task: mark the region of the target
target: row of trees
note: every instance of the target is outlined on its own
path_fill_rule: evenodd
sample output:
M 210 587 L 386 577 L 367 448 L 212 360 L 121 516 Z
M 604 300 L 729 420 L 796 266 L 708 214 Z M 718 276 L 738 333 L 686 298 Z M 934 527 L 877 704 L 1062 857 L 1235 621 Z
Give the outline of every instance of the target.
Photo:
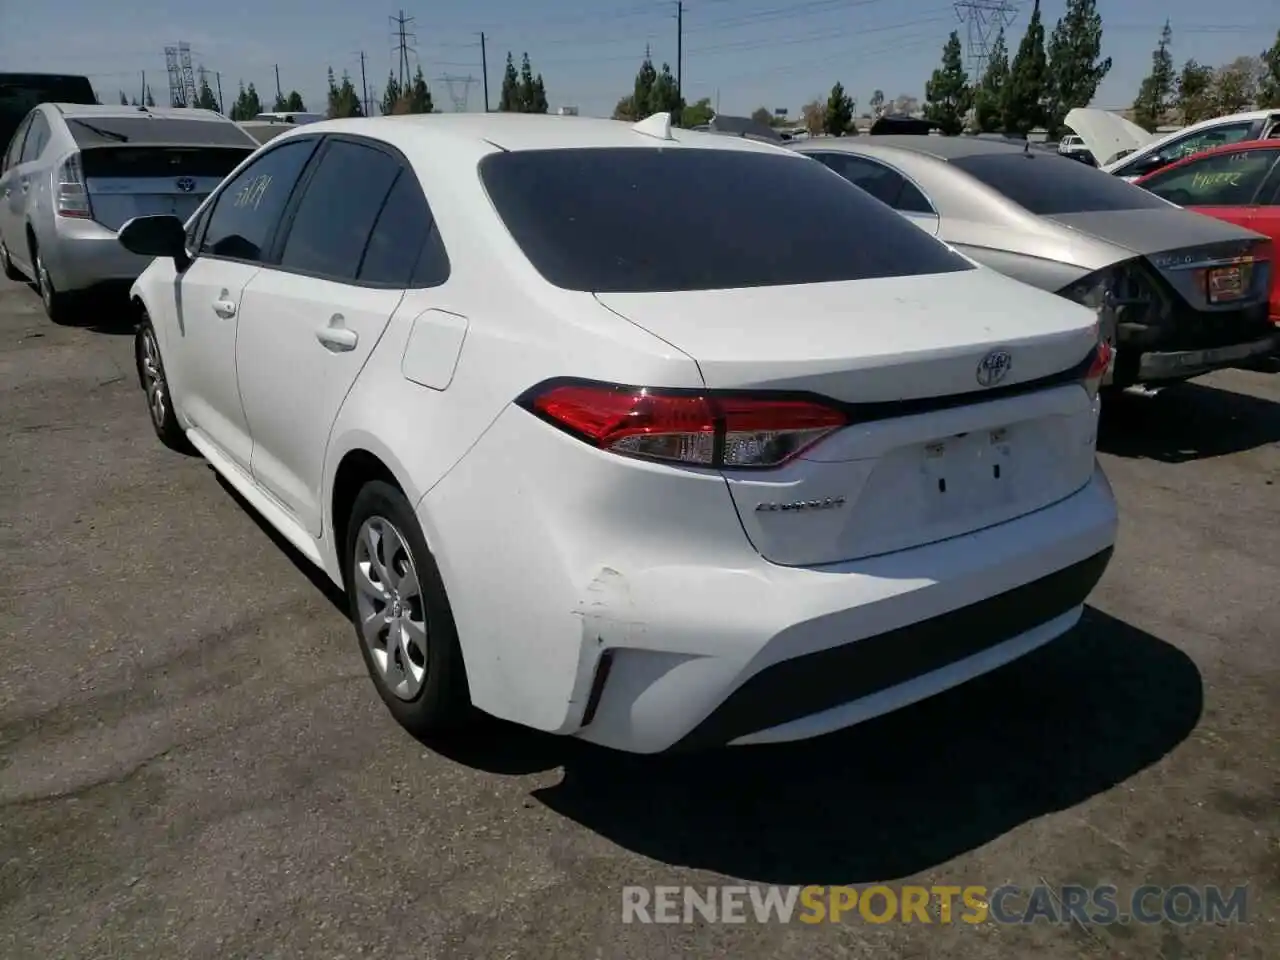
M 1179 71 L 1175 64 L 1170 50 L 1173 40 L 1172 26 L 1166 21 L 1152 56 L 1151 70 L 1143 80 L 1132 108 L 1134 122 L 1153 132 L 1159 124 L 1171 122 L 1187 125 L 1216 116 L 1240 112 L 1254 105 L 1263 108 L 1280 107 L 1280 30 L 1271 47 L 1257 57 L 1242 56 L 1217 69 L 1188 58 Z
M 266 110 L 252 82 L 247 87 L 241 81 L 238 93 L 229 113 L 230 119 L 238 121 L 249 120 Z M 293 89 L 288 94 L 278 93 L 271 110 L 280 112 L 305 112 L 306 108 L 300 93 Z M 206 78 L 202 77 L 196 99 L 191 106 L 220 112 L 222 108 L 214 91 Z M 137 97 L 130 98 L 123 90 L 119 92 L 119 103 L 123 105 L 155 107 L 156 103 L 150 85 L 146 85 L 141 103 Z M 331 90 L 333 86 L 333 77 L 331 69 L 329 75 Z M 175 104 L 171 106 L 180 107 L 186 104 Z

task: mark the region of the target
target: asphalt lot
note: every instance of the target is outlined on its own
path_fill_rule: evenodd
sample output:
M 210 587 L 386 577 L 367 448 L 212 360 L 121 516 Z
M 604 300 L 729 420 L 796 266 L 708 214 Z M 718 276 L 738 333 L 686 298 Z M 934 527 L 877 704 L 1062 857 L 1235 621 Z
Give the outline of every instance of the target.
M 0 957 L 8 958 L 279 957 L 515 958 L 832 957 L 1244 958 L 1280 957 L 1280 473 L 1280 374 L 1229 371 L 1155 398 L 1121 398 L 1105 418 L 1102 456 L 1123 508 L 1119 550 L 1079 631 L 1016 665 L 908 711 L 808 744 L 662 760 L 620 756 L 492 723 L 460 745 L 424 747 L 394 725 L 365 674 L 352 631 L 333 597 L 199 461 L 166 451 L 153 436 L 132 369 L 132 336 L 115 327 L 59 328 L 46 321 L 29 289 L 0 281 Z M 788 884 L 1101 884 L 1251 884 L 1248 925 L 1136 926 L 873 925 L 853 915 L 839 925 L 623 925 L 621 887 L 732 882 Z

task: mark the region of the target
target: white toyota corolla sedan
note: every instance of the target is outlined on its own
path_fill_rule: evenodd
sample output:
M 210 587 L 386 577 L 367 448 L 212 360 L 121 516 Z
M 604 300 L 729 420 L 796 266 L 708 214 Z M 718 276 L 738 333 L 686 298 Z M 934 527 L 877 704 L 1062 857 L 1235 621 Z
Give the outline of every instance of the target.
M 131 291 L 140 313 L 136 361 L 156 431 L 167 445 L 193 447 L 285 537 L 347 592 L 362 652 L 379 693 L 401 725 L 422 736 L 481 710 L 529 726 L 635 752 L 802 739 L 909 704 L 1000 666 L 1070 630 L 1112 555 L 1117 506 L 1095 456 L 1099 382 L 1109 360 L 1092 311 L 976 266 L 820 164 L 775 145 L 671 129 L 665 114 L 635 124 L 573 117 L 461 114 L 324 121 L 273 138 L 231 174 L 186 225 L 170 217 L 136 218 L 120 230 L 126 248 L 157 257 Z

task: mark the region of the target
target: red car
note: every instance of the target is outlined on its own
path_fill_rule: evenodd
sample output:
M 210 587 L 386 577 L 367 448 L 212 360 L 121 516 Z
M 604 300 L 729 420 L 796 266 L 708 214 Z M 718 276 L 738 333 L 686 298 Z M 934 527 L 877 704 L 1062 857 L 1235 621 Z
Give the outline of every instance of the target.
M 1200 213 L 1239 225 L 1271 238 L 1276 250 L 1280 253 L 1280 138 L 1230 144 L 1190 156 L 1139 178 L 1135 183 L 1162 198 Z M 1271 267 L 1270 317 L 1280 325 L 1280 270 L 1274 262 Z

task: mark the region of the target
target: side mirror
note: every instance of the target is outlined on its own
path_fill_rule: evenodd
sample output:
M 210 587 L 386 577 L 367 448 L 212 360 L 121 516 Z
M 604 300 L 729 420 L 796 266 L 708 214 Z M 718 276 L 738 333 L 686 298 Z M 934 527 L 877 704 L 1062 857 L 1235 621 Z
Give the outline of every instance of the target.
M 155 215 L 131 218 L 118 230 L 118 241 L 130 252 L 144 256 L 173 258 L 179 270 L 185 269 L 191 261 L 186 249 L 186 234 L 184 222 L 172 215 Z

